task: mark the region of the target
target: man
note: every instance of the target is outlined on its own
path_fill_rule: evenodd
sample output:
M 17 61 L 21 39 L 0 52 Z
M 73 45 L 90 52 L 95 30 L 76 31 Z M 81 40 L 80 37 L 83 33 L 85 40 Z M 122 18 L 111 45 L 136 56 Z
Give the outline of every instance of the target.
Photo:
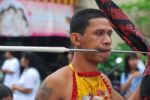
M 93 52 L 75 52 L 71 64 L 67 66 L 60 69 L 46 78 L 39 90 L 36 97 L 36 100 L 71 100 L 69 99 L 76 100 L 104 100 L 102 99 L 111 100 L 123 100 L 123 99 L 113 88 L 109 79 L 103 73 L 98 71 L 97 66 L 98 63 L 102 63 L 105 62 L 110 54 L 112 40 L 111 39 L 112 29 L 111 25 L 109 21 L 102 11 L 94 9 L 86 9 L 81 11 L 74 15 L 72 19 L 70 28 L 71 32 L 70 31 L 71 35 L 70 38 L 75 48 L 80 49 L 98 49 L 106 51 L 104 52 L 97 53 Z
M 13 84 L 18 80 L 20 72 L 20 64 L 18 59 L 14 56 L 13 52 L 8 51 L 5 53 L 5 57 L 6 59 L 3 64 L 2 67 L 1 71 L 5 74 L 4 83 L 3 81 L 4 85 L 5 85 L 9 87 L 10 89 L 12 85 Z

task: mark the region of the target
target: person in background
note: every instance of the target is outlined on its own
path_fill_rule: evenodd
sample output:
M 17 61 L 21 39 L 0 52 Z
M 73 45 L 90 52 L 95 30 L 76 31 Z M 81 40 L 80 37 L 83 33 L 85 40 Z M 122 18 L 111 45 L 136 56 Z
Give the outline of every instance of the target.
M 142 79 L 142 74 L 139 70 L 137 66 L 138 59 L 137 54 L 133 53 L 128 54 L 125 58 L 125 71 L 126 72 L 122 73 L 121 78 L 121 89 L 123 96 L 124 94 L 125 99 L 128 99 L 136 89 L 139 85 Z
M 141 73 L 143 73 L 145 69 L 145 66 L 142 60 L 141 61 L 141 56 L 143 56 L 139 53 L 137 53 L 138 60 L 137 65 L 137 66 L 139 69 Z
M 35 95 L 40 85 L 40 75 L 38 71 L 35 67 L 37 67 L 38 66 L 37 57 L 35 54 L 31 53 L 23 53 L 21 57 L 21 65 L 24 69 L 24 70 L 20 78 L 16 83 L 17 84 L 13 84 L 12 89 L 14 92 L 14 100 L 34 100 Z
M 6 86 L 2 84 L 0 84 L 0 100 L 13 100 L 13 94 L 11 90 L 11 89 Z
M 20 71 L 20 65 L 19 60 L 15 57 L 13 52 L 9 51 L 5 52 L 5 57 L 6 59 L 3 64 L 1 68 L 1 73 L 2 71 L 5 75 L 4 79 L 3 84 L 9 87 L 9 89 L 12 85 L 13 84 L 19 79 Z

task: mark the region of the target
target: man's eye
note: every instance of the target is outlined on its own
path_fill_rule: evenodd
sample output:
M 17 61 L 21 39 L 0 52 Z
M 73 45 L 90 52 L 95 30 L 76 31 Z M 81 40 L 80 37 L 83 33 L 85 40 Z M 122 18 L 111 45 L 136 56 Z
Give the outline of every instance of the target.
M 110 31 L 106 34 L 109 36 L 113 35 L 112 34 L 112 31 Z
M 102 32 L 95 32 L 96 35 L 99 36 L 103 34 Z

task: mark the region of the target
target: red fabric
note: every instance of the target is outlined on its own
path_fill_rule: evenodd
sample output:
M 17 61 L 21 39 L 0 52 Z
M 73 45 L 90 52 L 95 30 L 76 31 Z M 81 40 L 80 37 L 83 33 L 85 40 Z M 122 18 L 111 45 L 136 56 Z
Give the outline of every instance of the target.
M 90 77 L 95 77 L 101 75 L 101 73 L 99 72 L 81 72 L 83 73 L 78 73 L 79 76 Z
M 72 90 L 72 96 L 71 100 L 76 100 L 77 94 L 77 92 L 76 79 L 74 71 L 72 75 L 73 77 L 73 83 L 72 87 L 73 85 Z

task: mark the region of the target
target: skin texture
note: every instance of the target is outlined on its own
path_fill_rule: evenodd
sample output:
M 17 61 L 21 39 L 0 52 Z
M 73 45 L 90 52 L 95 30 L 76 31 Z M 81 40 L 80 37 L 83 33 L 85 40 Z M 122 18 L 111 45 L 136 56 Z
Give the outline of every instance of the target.
M 72 93 L 72 72 L 68 66 L 67 66 L 65 67 L 64 67 L 60 69 L 54 73 L 47 77 L 41 86 L 39 90 L 35 99 L 36 100 L 70 100 Z
M 70 37 L 71 40 L 75 47 L 80 49 L 84 48 L 97 49 L 101 49 L 106 50 L 109 52 L 97 53 L 91 53 L 75 52 L 72 61 L 72 65 L 73 63 L 74 69 L 78 72 L 93 72 L 98 71 L 97 66 L 98 63 L 105 62 L 110 54 L 109 50 L 111 49 L 111 38 L 112 28 L 108 20 L 104 18 L 94 18 L 96 19 L 91 19 L 87 28 L 85 29 L 84 34 L 85 35 L 81 35 L 77 33 L 72 33 Z M 43 83 L 40 88 L 35 99 L 36 100 L 70 100 L 72 95 L 72 84 L 73 86 L 72 79 L 72 70 L 67 66 L 65 66 L 54 73 L 48 76 Z M 107 77 L 107 76 L 103 74 L 103 76 L 108 82 L 111 87 L 112 96 L 112 100 L 123 100 L 123 99 L 113 88 L 110 81 Z
M 40 88 L 39 95 L 37 95 L 37 100 L 39 100 L 44 99 L 44 98 L 48 100 L 48 98 L 49 100 L 51 95 L 53 91 L 53 89 L 52 88 L 48 88 L 46 80 L 41 86 Z M 43 92 L 45 96 L 44 97 L 43 99 Z

